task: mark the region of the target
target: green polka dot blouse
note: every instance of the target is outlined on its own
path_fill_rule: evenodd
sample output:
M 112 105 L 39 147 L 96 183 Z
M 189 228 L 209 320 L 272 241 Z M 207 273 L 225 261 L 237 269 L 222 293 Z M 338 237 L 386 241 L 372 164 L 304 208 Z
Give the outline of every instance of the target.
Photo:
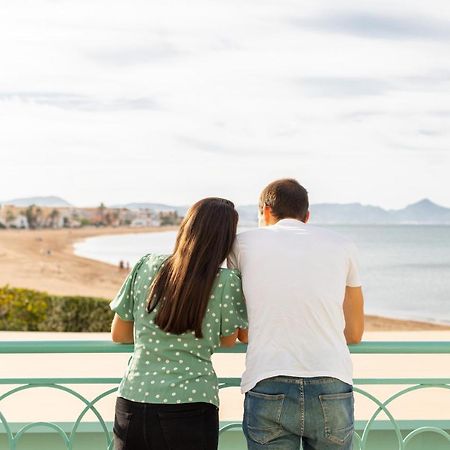
M 207 402 L 218 406 L 218 381 L 210 357 L 220 344 L 220 337 L 230 335 L 238 328 L 248 328 L 247 318 L 239 271 L 221 268 L 214 283 L 203 324 L 203 338 L 196 338 L 194 332 L 187 332 L 180 335 L 166 333 L 153 322 L 157 309 L 150 314 L 146 311 L 147 297 L 151 283 L 167 256 L 147 255 L 140 259 L 109 306 L 125 321 L 134 321 L 134 335 L 135 349 L 119 388 L 117 395 L 136 402 L 173 404 L 195 402 Z

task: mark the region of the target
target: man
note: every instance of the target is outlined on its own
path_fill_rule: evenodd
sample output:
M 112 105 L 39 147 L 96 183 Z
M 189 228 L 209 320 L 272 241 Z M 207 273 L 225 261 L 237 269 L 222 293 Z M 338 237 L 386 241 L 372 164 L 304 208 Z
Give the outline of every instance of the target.
M 294 179 L 283 179 L 272 182 L 261 193 L 259 207 L 260 228 L 239 233 L 227 265 L 241 271 L 249 322 L 249 343 L 241 388 L 245 398 L 243 426 L 249 450 L 275 449 L 280 450 L 298 450 L 301 442 L 304 450 L 348 450 L 352 448 L 353 422 L 352 364 L 347 344 L 361 342 L 364 325 L 363 300 L 354 246 L 350 241 L 334 232 L 307 224 L 309 217 L 309 203 L 307 191 Z

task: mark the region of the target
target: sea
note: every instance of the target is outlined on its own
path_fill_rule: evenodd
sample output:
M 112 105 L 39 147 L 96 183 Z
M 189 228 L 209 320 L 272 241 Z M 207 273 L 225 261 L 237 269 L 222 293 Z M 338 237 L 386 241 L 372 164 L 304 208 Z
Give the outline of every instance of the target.
M 400 319 L 416 320 L 450 325 L 450 226 L 394 225 L 390 226 L 380 225 L 369 226 L 363 225 L 341 226 L 324 226 L 353 240 L 358 247 L 365 300 L 365 309 L 368 314 Z M 170 254 L 173 250 L 176 231 L 165 232 L 94 237 L 77 243 L 74 250 L 77 255 L 117 265 L 121 259 L 132 266 L 143 254 L 152 253 Z

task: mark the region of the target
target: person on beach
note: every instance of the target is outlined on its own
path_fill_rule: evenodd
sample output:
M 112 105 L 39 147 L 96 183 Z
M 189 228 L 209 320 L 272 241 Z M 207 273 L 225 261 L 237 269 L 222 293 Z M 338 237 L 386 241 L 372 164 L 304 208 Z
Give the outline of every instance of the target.
M 307 191 L 295 179 L 282 179 L 270 183 L 261 193 L 259 205 L 260 228 L 243 232 L 237 235 L 227 266 L 241 271 L 249 322 L 246 367 L 240 388 L 245 395 L 243 427 L 249 450 L 275 449 L 280 450 L 298 450 L 302 442 L 303 450 L 351 450 L 354 426 L 352 376 L 352 364 L 347 344 L 361 342 L 364 325 L 363 299 L 354 246 L 349 240 L 329 230 L 308 225 L 309 203 Z
M 238 216 L 232 202 L 218 198 L 206 198 L 196 203 L 188 212 L 180 227 L 173 254 L 169 256 L 151 254 L 140 258 L 110 306 L 115 313 L 112 325 L 112 338 L 114 342 L 134 343 L 134 353 L 118 391 L 113 429 L 115 450 L 216 450 L 218 445 L 218 381 L 211 362 L 211 356 L 218 346 L 233 346 L 240 334 L 244 340 L 247 321 L 239 271 L 232 269 L 221 268 L 235 240 Z

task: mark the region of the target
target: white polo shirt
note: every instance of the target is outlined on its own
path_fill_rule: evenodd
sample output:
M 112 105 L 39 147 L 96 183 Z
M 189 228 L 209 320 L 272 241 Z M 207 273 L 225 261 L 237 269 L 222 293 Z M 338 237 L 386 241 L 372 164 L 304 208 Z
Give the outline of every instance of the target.
M 330 230 L 310 225 L 294 219 L 284 219 L 272 226 L 250 230 L 238 234 L 227 264 L 241 271 L 249 322 L 249 342 L 246 358 L 246 369 L 242 377 L 241 389 L 243 393 L 251 389 L 261 380 L 280 375 L 299 377 L 334 377 L 352 385 L 352 362 L 343 332 L 345 326 L 343 303 L 346 286 L 356 287 L 361 285 L 358 271 L 355 246 L 351 241 Z

